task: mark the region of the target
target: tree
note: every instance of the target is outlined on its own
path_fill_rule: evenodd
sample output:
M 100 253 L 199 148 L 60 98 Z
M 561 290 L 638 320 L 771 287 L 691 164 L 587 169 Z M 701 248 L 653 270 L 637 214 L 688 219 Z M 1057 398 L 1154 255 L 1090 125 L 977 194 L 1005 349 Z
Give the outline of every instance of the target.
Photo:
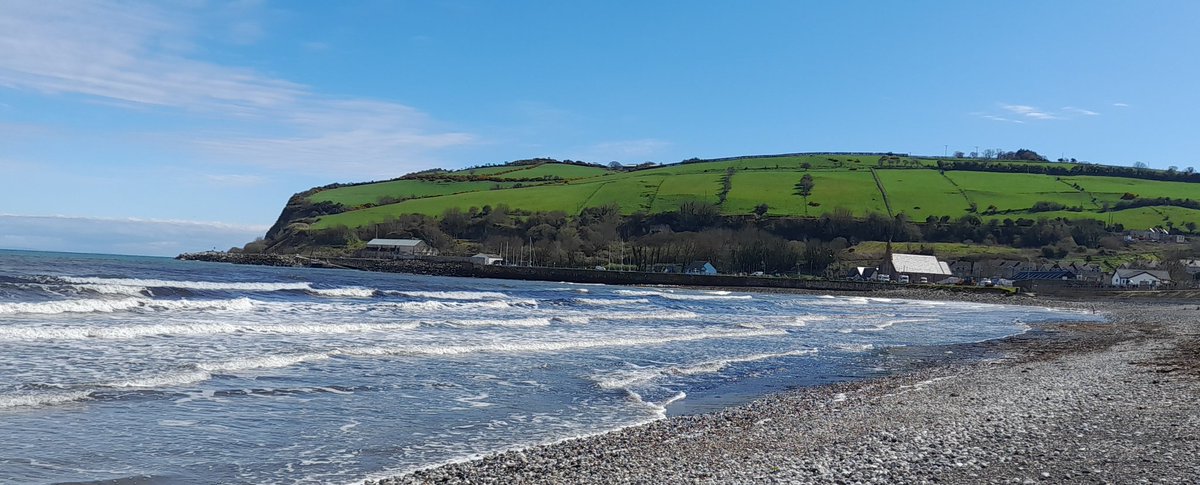
M 754 207 L 753 213 L 757 218 L 761 218 L 765 216 L 769 210 L 769 206 L 765 203 L 761 203 Z
M 965 153 L 962 151 L 955 151 L 953 154 L 954 158 L 963 158 L 965 157 Z
M 1147 164 L 1143 162 L 1135 162 L 1133 166 L 1134 168 L 1143 169 L 1148 168 Z
M 814 182 L 811 174 L 806 173 L 795 186 L 796 194 L 804 198 L 805 204 L 805 214 L 808 215 L 808 197 L 810 196 L 814 186 Z

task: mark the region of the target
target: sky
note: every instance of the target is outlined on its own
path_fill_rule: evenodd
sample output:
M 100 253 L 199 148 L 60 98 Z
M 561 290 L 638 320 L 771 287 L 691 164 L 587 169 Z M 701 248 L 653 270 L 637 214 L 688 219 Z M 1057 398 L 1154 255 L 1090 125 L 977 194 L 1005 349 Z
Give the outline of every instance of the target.
M 683 159 L 816 151 L 890 151 L 930 155 L 990 148 L 1030 148 L 1052 159 L 1063 157 L 1113 165 L 1200 166 L 1200 140 L 1193 127 L 1200 108 L 1200 36 L 1193 30 L 1200 3 L 1191 1 L 838 1 L 426 1 L 214 1 L 0 0 L 0 248 L 161 255 L 242 245 L 266 232 L 290 195 L 321 184 L 387 179 L 431 167 L 455 168 L 541 157 L 608 163 L 675 162 Z

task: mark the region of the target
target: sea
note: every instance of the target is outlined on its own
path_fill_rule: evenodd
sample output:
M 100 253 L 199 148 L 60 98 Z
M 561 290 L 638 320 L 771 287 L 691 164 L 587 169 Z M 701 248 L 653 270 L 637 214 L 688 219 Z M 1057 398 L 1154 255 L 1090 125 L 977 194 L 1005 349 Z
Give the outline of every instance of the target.
M 933 348 L 1018 335 L 1037 322 L 1092 319 L 1090 315 L 1058 309 L 852 296 L 770 294 L 659 287 L 633 287 L 420 276 L 343 270 L 242 266 L 151 257 L 0 251 L 0 483 L 356 483 L 492 453 L 594 434 L 745 401 L 765 392 L 887 374 L 897 369 L 887 356 L 902 348 Z

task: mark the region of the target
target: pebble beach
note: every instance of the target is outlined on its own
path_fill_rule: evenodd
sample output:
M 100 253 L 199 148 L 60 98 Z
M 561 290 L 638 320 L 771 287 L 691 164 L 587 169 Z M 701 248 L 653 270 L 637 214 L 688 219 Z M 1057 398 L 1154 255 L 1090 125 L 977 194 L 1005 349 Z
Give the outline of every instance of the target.
M 444 465 L 367 483 L 382 485 L 428 483 L 1088 483 L 1196 483 L 1200 478 L 1200 307 L 1193 304 L 1148 301 L 1122 304 L 1054 302 L 1048 304 L 1091 309 L 1107 316 L 1107 323 L 1043 324 L 1022 335 L 945 351 L 981 353 L 990 357 L 960 361 L 936 359 L 888 377 L 781 392 L 712 413 L 674 417 L 618 431 Z

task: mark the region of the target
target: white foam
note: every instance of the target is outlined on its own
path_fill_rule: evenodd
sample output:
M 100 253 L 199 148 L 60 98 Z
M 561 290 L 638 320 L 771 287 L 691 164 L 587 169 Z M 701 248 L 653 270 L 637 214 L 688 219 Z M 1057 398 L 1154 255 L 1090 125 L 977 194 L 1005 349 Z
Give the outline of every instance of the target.
M 308 291 L 320 296 L 335 297 L 341 297 L 364 298 L 372 297 L 376 294 L 376 290 L 370 288 L 356 287 L 343 287 L 341 288 L 319 289 L 309 289 Z
M 846 351 L 853 352 L 863 352 L 872 350 L 876 347 L 873 344 L 868 343 L 864 344 L 838 344 L 834 345 L 835 348 Z
M 110 294 L 132 296 L 148 296 L 149 288 L 138 286 L 103 284 L 79 284 L 73 286 L 81 290 L 90 291 L 102 294 Z
M 606 320 L 687 320 L 700 318 L 699 314 L 689 311 L 652 311 L 650 312 L 626 313 L 608 313 L 601 315 L 595 315 L 594 318 Z
M 506 294 L 497 292 L 475 291 L 389 291 L 388 294 L 396 294 L 416 298 L 429 298 L 449 300 L 501 300 L 510 298 Z
M 28 407 L 50 405 L 82 400 L 90 398 L 90 392 L 86 391 L 74 391 L 76 392 L 42 393 L 16 394 L 10 395 L 0 395 L 0 409 L 18 407 Z
M 211 373 L 204 370 L 196 370 L 153 376 L 135 378 L 102 384 L 101 387 L 124 388 L 143 388 L 166 387 L 176 386 L 205 381 L 211 378 Z
M 658 296 L 664 293 L 659 291 L 645 290 L 615 290 L 614 293 L 618 295 L 627 296 Z
M 139 309 L 164 310 L 227 310 L 231 311 L 248 310 L 253 308 L 253 302 L 247 298 L 223 300 L 153 300 L 141 298 L 126 298 L 124 299 L 92 299 L 5 303 L 0 304 L 0 314 L 50 314 L 73 313 L 91 313 L 96 312 L 107 313 Z
M 761 353 L 702 362 L 683 366 L 671 366 L 663 368 L 643 369 L 638 369 L 630 371 L 619 371 L 610 375 L 595 378 L 598 385 L 605 389 L 619 389 L 645 383 L 662 377 L 673 376 L 684 376 L 714 373 L 718 372 L 733 364 L 759 361 L 793 356 L 810 355 L 816 353 L 817 349 L 803 349 L 776 353 Z
M 655 296 L 671 300 L 686 301 L 727 300 L 744 300 L 753 299 L 752 295 L 733 295 L 726 292 L 708 292 L 704 294 L 695 294 L 653 291 L 631 290 L 618 290 L 614 293 L 625 296 Z
M 411 330 L 420 326 L 415 323 L 385 324 L 268 324 L 261 325 L 220 323 L 182 323 L 176 324 L 125 325 L 101 327 L 6 326 L 0 328 L 0 341 L 61 340 L 106 339 L 132 339 L 155 336 L 185 336 L 189 337 L 241 333 L 280 334 L 287 335 L 322 334 L 337 334 L 361 332 Z
M 595 348 L 653 345 L 712 339 L 744 338 L 786 335 L 786 331 L 772 330 L 755 330 L 731 332 L 701 332 L 670 337 L 657 337 L 598 339 L 578 340 L 551 342 L 499 342 L 481 345 L 419 345 L 388 347 L 367 347 L 341 350 L 343 354 L 372 356 L 379 355 L 428 355 L 433 356 L 481 353 L 526 353 L 580 350 Z
M 340 352 L 335 351 L 331 353 L 318 352 L 314 353 L 270 355 L 235 359 L 219 362 L 197 364 L 196 367 L 202 370 L 212 372 L 232 372 L 249 370 L 283 368 L 292 366 L 301 363 L 328 359 Z
M 534 318 L 508 319 L 475 319 L 451 320 L 444 323 L 453 326 L 461 326 L 465 327 L 480 326 L 520 327 L 533 327 L 548 326 L 552 323 L 552 318 L 546 317 L 536 317 Z
M 97 285 L 108 285 L 142 287 L 161 287 L 204 290 L 259 291 L 304 290 L 313 290 L 311 283 L 305 282 L 229 282 L 189 281 L 149 279 L 115 278 L 83 277 L 62 277 L 63 280 L 71 283 Z
M 630 305 L 645 304 L 649 303 L 649 300 L 643 298 L 633 299 L 614 299 L 592 298 L 575 298 L 574 301 L 580 304 L 594 306 L 617 306 Z
M 395 308 L 406 311 L 419 312 L 435 312 L 461 310 L 502 310 L 520 306 L 537 307 L 536 300 L 483 301 L 468 302 L 450 301 L 442 301 L 428 300 L 430 301 L 406 302 L 395 302 L 372 305 L 373 308 Z

